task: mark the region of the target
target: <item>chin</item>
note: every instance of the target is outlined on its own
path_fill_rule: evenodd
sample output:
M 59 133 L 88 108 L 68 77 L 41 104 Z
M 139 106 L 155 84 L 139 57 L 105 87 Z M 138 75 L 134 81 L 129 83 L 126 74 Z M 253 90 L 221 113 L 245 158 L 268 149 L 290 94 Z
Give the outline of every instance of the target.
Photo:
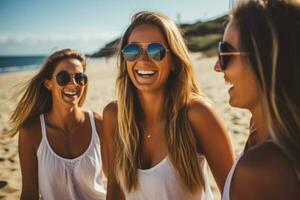
M 152 84 L 143 84 L 135 83 L 134 85 L 136 90 L 139 91 L 143 92 L 147 92 L 151 91 L 156 90 L 156 87 Z
M 230 106 L 243 109 L 249 109 L 247 108 L 249 107 L 244 104 L 243 103 L 231 100 L 229 100 L 229 102 Z
M 64 100 L 64 104 L 69 107 L 74 107 L 78 105 L 79 101 L 79 100 L 72 101 L 68 101 Z
M 231 97 L 230 96 L 229 102 L 230 106 L 235 107 L 242 108 L 240 104 Z

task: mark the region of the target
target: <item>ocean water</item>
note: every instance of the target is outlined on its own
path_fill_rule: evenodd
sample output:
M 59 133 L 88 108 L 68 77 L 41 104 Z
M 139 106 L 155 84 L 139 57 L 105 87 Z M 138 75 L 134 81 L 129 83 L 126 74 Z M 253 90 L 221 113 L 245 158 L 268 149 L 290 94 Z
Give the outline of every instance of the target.
M 10 72 L 17 71 L 32 69 L 40 68 L 45 60 L 46 58 L 46 56 L 0 56 L 0 73 Z

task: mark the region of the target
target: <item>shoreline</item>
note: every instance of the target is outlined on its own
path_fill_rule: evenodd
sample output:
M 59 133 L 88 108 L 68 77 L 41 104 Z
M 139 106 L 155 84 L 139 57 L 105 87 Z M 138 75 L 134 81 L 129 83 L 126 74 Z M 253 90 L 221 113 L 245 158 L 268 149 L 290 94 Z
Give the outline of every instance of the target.
M 10 138 L 4 137 L 2 133 L 8 130 L 9 125 L 8 121 L 10 114 L 15 108 L 17 102 L 17 98 L 12 98 L 12 94 L 19 89 L 14 86 L 29 80 L 38 69 L 5 73 L 0 73 L 0 82 L 1 86 L 0 97 L 0 199 L 20 199 L 21 177 L 18 154 L 17 136 Z M 224 122 L 226 126 L 233 144 L 234 150 L 237 156 L 243 149 L 248 133 L 248 126 L 250 117 L 250 113 L 245 110 L 230 107 L 228 103 L 228 94 L 223 77 L 222 73 L 218 73 L 214 72 L 213 67 L 217 59 L 216 57 L 204 58 L 198 53 L 192 53 L 191 56 L 195 71 L 200 87 Z M 89 80 L 89 88 L 86 102 L 83 107 L 101 113 L 105 105 L 116 99 L 115 90 L 115 80 L 117 75 L 116 58 L 102 59 L 92 59 L 88 58 L 87 73 Z M 220 195 L 215 183 L 210 172 L 210 179 L 215 199 L 220 199 Z

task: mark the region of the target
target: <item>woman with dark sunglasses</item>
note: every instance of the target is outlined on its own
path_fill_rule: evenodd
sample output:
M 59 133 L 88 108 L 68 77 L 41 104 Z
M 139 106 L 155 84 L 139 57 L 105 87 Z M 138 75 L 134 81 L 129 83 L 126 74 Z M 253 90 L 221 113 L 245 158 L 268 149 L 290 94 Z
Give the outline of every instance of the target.
M 103 115 L 103 130 L 104 140 L 103 153 L 108 161 L 107 166 L 108 172 L 107 199 L 120 199 L 124 195 L 127 200 L 146 199 L 165 200 L 170 199 L 174 200 L 213 199 L 208 178 L 206 160 L 212 171 L 220 190 L 224 187 L 226 177 L 233 162 L 233 154 L 231 144 L 222 122 L 209 105 L 198 88 L 190 59 L 182 37 L 175 23 L 164 15 L 152 12 L 139 12 L 133 16 L 132 22 L 125 32 L 121 41 L 118 57 L 117 101 L 111 103 L 105 107 Z
M 24 87 L 25 91 L 14 112 L 11 116 L 12 127 L 11 132 L 14 136 L 19 131 L 19 153 L 22 176 L 22 190 L 21 199 L 44 199 L 48 200 L 67 199 L 105 199 L 105 192 L 102 181 L 102 167 L 100 149 L 100 136 L 102 125 L 102 119 L 100 115 L 81 108 L 85 100 L 88 86 L 88 80 L 85 73 L 86 67 L 86 59 L 84 55 L 77 51 L 67 49 L 55 52 L 51 55 L 37 74 L 30 80 L 29 84 Z
M 223 40 L 218 47 L 219 60 L 215 66 L 216 71 L 224 73 L 225 81 L 231 84 L 229 91 L 230 98 L 229 102 L 231 106 L 249 109 L 252 115 L 252 119 L 250 123 L 253 128 L 248 138 L 244 151 L 237 160 L 228 175 L 223 193 L 223 200 L 293 200 L 300 199 L 300 78 L 300 3 L 291 1 L 259 0 L 251 0 L 247 1 L 239 1 L 231 13 L 231 19 L 226 28 Z

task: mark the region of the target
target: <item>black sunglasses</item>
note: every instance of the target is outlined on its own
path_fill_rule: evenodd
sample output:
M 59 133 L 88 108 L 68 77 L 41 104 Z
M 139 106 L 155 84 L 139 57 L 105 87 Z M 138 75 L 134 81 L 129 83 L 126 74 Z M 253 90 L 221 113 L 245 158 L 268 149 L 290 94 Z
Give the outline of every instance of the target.
M 159 43 L 149 43 L 146 49 L 147 55 L 149 58 L 155 61 L 162 61 L 165 56 L 167 51 L 170 51 L 166 48 L 165 48 L 163 44 Z M 130 61 L 134 61 L 141 55 L 143 51 L 143 47 L 140 44 L 136 43 L 131 43 L 127 45 L 122 49 L 122 54 L 125 60 Z
M 219 42 L 218 47 L 218 53 L 219 63 L 222 70 L 225 70 L 232 56 L 247 55 L 249 55 L 249 52 L 247 52 L 235 51 L 234 49 L 229 43 L 225 42 Z
M 83 86 L 87 84 L 88 79 L 86 74 L 84 73 L 79 73 L 71 74 L 66 71 L 60 71 L 55 77 L 56 81 L 58 85 L 63 86 L 67 85 L 71 80 L 71 79 L 75 78 L 74 79 L 77 85 Z

